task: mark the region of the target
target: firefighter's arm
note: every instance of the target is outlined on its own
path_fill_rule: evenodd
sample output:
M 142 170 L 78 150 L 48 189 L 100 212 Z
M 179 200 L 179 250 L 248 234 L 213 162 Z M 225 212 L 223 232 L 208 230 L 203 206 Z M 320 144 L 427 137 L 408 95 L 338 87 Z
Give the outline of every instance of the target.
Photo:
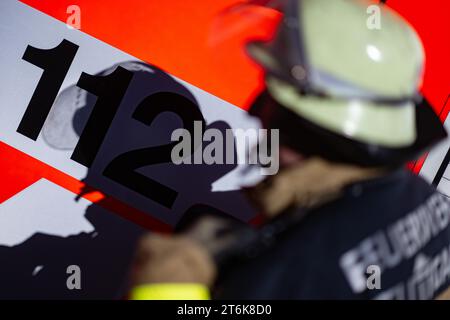
M 132 270 L 132 281 L 133 287 L 130 294 L 130 298 L 136 300 L 144 300 L 185 299 L 200 300 L 209 299 L 209 288 L 214 282 L 216 275 L 216 266 L 207 251 L 195 242 L 186 237 L 180 236 L 169 236 L 152 234 L 144 237 L 139 243 L 135 261 Z

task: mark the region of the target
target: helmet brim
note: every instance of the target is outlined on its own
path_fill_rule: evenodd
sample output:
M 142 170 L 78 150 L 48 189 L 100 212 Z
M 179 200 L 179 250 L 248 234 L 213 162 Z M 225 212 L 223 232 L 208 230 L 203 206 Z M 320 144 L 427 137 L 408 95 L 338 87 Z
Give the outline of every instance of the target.
M 413 141 L 406 145 L 394 146 L 360 140 L 338 133 L 315 123 L 277 101 L 267 89 L 256 99 L 249 113 L 262 119 L 263 127 L 280 130 L 280 143 L 287 145 L 306 156 L 315 155 L 320 156 L 331 161 L 354 164 L 362 166 L 371 166 L 394 167 L 402 165 L 409 161 L 414 160 L 427 151 L 435 144 L 447 137 L 447 133 L 443 125 L 427 100 L 423 98 L 420 103 L 413 104 L 415 127 L 415 133 Z

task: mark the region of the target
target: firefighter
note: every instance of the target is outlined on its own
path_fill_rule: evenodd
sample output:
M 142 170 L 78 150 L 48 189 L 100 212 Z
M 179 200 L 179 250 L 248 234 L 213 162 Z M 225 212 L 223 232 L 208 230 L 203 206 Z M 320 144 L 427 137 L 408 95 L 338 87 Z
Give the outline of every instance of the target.
M 405 164 L 416 158 L 447 135 L 434 111 L 419 95 L 424 65 L 424 52 L 420 39 L 410 25 L 385 5 L 381 9 L 381 29 L 374 30 L 366 25 L 368 2 L 353 0 L 289 0 L 272 2 L 256 10 L 275 10 L 281 17 L 275 36 L 270 42 L 252 42 L 247 45 L 248 54 L 264 68 L 266 88 L 253 103 L 249 113 L 261 119 L 264 128 L 280 130 L 280 172 L 246 191 L 249 197 L 268 219 L 250 242 L 252 248 L 260 244 L 255 255 L 235 243 L 212 246 L 221 236 L 196 236 L 192 230 L 175 236 L 147 235 L 140 243 L 133 271 L 131 299 L 195 299 L 220 298 L 243 299 L 432 299 L 441 295 L 450 284 L 450 203 L 426 182 L 406 169 Z M 238 252 L 225 269 L 216 261 L 217 253 L 234 247 Z M 203 221 L 196 230 L 212 230 L 214 224 Z M 251 4 L 246 10 L 260 6 L 260 2 Z M 236 231 L 234 235 L 238 238 L 246 232 Z M 271 230 L 269 246 L 266 239 Z

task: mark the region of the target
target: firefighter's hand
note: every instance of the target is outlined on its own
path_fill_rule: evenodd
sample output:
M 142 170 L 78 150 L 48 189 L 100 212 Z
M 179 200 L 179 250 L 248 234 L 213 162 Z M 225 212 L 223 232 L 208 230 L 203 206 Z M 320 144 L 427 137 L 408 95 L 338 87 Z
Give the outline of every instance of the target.
M 211 256 L 202 246 L 186 237 L 182 236 L 170 236 L 151 234 L 142 238 L 139 244 L 135 261 L 132 271 L 132 278 L 133 286 L 145 284 L 164 283 L 196 283 L 211 286 L 215 279 L 217 270 Z

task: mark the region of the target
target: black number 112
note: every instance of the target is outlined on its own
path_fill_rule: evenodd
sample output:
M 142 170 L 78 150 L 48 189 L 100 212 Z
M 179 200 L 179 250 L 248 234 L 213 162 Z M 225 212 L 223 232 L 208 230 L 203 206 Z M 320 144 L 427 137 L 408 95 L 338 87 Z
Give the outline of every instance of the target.
M 98 97 L 70 159 L 90 168 L 103 142 L 125 94 L 133 77 L 133 72 L 119 66 L 110 74 L 106 76 L 94 76 L 83 72 L 76 85 Z M 43 73 L 18 127 L 17 132 L 33 140 L 37 139 L 42 129 L 54 102 L 79 48 L 76 44 L 64 39 L 57 47 L 46 50 L 28 46 L 23 56 L 24 60 L 42 69 Z M 175 143 L 166 145 L 147 148 L 127 152 L 113 159 L 103 172 L 105 176 L 166 207 L 171 208 L 178 194 L 176 191 L 160 183 L 137 172 L 136 169 L 148 165 L 169 162 L 171 149 Z M 185 97 L 173 92 L 157 92 L 144 99 L 137 107 L 133 115 L 134 119 L 148 125 L 161 113 L 168 111 L 176 114 L 183 120 L 183 127 L 193 134 L 194 129 L 193 122 L 201 120 L 204 124 L 204 119 L 197 105 Z

